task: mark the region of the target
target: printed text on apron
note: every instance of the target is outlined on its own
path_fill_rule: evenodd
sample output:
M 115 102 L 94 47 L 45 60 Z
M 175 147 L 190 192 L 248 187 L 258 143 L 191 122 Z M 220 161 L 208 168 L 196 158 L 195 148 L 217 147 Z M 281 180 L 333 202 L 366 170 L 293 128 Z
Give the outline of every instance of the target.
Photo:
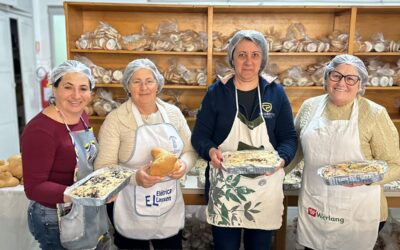
M 114 206 L 114 221 L 117 231 L 125 237 L 133 239 L 149 240 L 150 239 L 163 239 L 177 234 L 184 225 L 184 205 L 183 198 L 179 184 L 179 181 L 166 177 L 163 181 L 150 188 L 145 188 L 130 184 L 120 192 L 117 200 Z M 151 161 L 150 150 L 155 147 L 161 147 L 179 156 L 181 155 L 183 147 L 183 142 L 178 133 L 173 125 L 169 124 L 169 120 L 165 109 L 157 103 L 158 109 L 165 123 L 145 125 L 136 106 L 132 102 L 132 108 L 133 114 L 138 126 L 136 133 L 136 141 L 133 152 L 129 160 L 122 165 L 135 169 L 139 169 Z
M 380 214 L 380 186 L 373 186 L 346 187 L 342 186 L 327 186 L 317 174 L 317 169 L 328 164 L 335 164 L 347 161 L 356 161 L 365 159 L 360 148 L 358 125 L 358 101 L 354 101 L 350 120 L 329 121 L 322 115 L 329 97 L 327 97 L 318 107 L 315 115 L 307 126 L 302 130 L 300 137 L 303 149 L 305 165 L 303 176 L 303 186 L 300 194 L 299 207 L 298 240 L 300 244 L 315 249 L 365 250 L 372 249 L 376 241 L 377 237 Z

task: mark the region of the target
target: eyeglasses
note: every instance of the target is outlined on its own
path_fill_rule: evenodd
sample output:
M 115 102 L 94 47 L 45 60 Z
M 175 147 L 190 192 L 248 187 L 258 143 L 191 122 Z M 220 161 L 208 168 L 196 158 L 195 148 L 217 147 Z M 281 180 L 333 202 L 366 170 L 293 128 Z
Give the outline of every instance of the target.
M 329 79 L 334 82 L 340 82 L 343 77 L 344 79 L 344 80 L 347 85 L 354 86 L 359 80 L 360 82 L 360 77 L 356 75 L 344 75 L 337 71 L 333 71 L 329 73 Z
M 131 87 L 137 88 L 141 86 L 142 85 L 143 85 L 147 87 L 152 87 L 156 85 L 158 83 L 154 80 L 147 80 L 143 82 L 140 80 L 134 80 L 129 83 L 133 86 Z

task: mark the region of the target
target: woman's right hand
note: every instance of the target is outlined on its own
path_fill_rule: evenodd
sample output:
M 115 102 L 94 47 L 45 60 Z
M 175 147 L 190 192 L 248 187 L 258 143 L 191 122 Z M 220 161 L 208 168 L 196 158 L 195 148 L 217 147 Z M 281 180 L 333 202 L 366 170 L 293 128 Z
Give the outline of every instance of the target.
M 209 156 L 211 160 L 211 163 L 214 168 L 222 168 L 222 167 L 221 163 L 223 162 L 223 158 L 221 150 L 220 150 L 216 148 L 211 148 L 209 151 Z
M 147 188 L 154 186 L 156 184 L 161 181 L 161 177 L 156 176 L 152 176 L 148 174 L 148 170 L 150 167 L 151 163 L 149 163 L 142 168 L 136 171 L 136 173 L 135 177 L 137 185 Z

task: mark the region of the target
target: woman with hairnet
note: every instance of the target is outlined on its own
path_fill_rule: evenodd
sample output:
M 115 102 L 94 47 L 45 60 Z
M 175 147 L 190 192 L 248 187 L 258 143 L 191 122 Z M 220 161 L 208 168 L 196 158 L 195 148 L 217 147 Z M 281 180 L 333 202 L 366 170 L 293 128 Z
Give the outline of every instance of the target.
M 215 249 L 227 249 L 231 250 L 240 249 L 242 230 L 245 249 L 269 249 L 271 242 L 273 231 L 280 228 L 282 224 L 283 204 L 283 186 L 284 172 L 282 168 L 290 162 L 296 153 L 297 142 L 290 103 L 281 85 L 265 80 L 261 75 L 267 63 L 268 57 L 266 41 L 261 33 L 253 30 L 243 30 L 236 33 L 231 40 L 228 49 L 228 58 L 230 66 L 234 69 L 234 75 L 217 81 L 210 86 L 202 102 L 191 139 L 193 146 L 201 157 L 209 162 L 206 172 L 206 180 L 205 195 L 208 203 L 207 214 L 207 221 L 211 224 Z M 222 167 L 222 152 L 243 150 L 253 149 L 276 150 L 282 161 L 274 174 L 249 177 L 242 175 L 228 174 Z
M 24 185 L 26 196 L 31 200 L 28 210 L 28 220 L 29 230 L 39 243 L 41 249 L 88 249 L 103 246 L 108 232 L 108 223 L 106 219 L 106 207 L 87 207 L 70 203 L 70 198 L 64 195 L 65 189 L 74 183 L 76 176 L 78 181 L 93 171 L 93 162 L 97 154 L 97 142 L 89 125 L 88 116 L 84 111 L 85 106 L 90 102 L 92 90 L 96 84 L 89 68 L 78 61 L 68 60 L 58 66 L 52 70 L 49 80 L 52 85 L 52 92 L 51 105 L 47 107 L 30 121 L 25 128 L 21 140 L 21 146 L 23 166 Z M 58 218 L 56 206 L 60 208 L 60 213 Z
M 338 249 L 342 250 L 351 249 L 373 249 L 379 232 L 388 216 L 387 201 L 382 191 L 383 184 L 393 181 L 400 178 L 400 166 L 399 135 L 385 108 L 363 97 L 368 79 L 368 73 L 364 63 L 357 57 L 347 54 L 335 56 L 327 66 L 324 74 L 326 94 L 308 99 L 302 105 L 295 120 L 295 125 L 301 145 L 291 165 L 295 166 L 302 158 L 304 163 L 302 186 L 299 199 L 298 243 L 309 249 Z M 365 185 L 330 186 L 325 184 L 323 180 L 317 173 L 317 169 L 322 166 L 346 162 L 364 160 L 383 160 L 388 164 L 389 168 L 382 181 Z
M 179 184 L 179 180 L 191 167 L 196 159 L 196 154 L 191 146 L 190 139 L 191 132 L 183 115 L 178 108 L 157 98 L 164 84 L 164 78 L 151 60 L 147 59 L 136 59 L 129 63 L 125 69 L 122 82 L 130 99 L 109 114 L 102 125 L 99 135 L 100 151 L 95 163 L 96 168 L 117 164 L 136 170 L 129 185 L 120 192 L 116 201 L 108 207 L 109 216 L 115 228 L 114 243 L 120 249 L 150 249 L 150 241 L 155 249 L 182 249 L 182 230 L 184 226 L 184 207 L 183 196 Z M 151 159 L 151 150 L 156 147 L 160 147 L 174 154 L 179 157 L 179 168 L 165 178 L 149 175 L 149 170 Z

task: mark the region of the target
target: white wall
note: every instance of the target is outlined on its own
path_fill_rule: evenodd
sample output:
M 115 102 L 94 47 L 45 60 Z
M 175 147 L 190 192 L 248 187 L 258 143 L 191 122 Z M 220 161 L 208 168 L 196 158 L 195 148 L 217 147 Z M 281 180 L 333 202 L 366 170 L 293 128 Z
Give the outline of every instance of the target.
M 19 139 L 16 97 L 16 86 L 13 61 L 13 53 L 11 40 L 10 19 L 15 19 L 17 22 L 20 58 L 20 62 L 22 78 L 22 86 L 24 101 L 24 106 L 25 120 L 29 120 L 33 116 L 40 110 L 39 103 L 40 99 L 38 89 L 35 84 L 34 72 L 35 64 L 32 16 L 29 12 L 23 11 L 23 8 L 29 8 L 29 3 L 25 2 L 24 5 L 18 5 L 19 0 L 11 3 L 14 6 L 4 5 L 5 2 L 0 3 L 0 39 L 2 46 L 0 46 L 0 77 L 1 81 L 0 88 L 0 98 L 2 101 L 2 105 L 0 109 L 0 159 L 6 159 L 10 156 L 19 152 Z
M 48 9 L 51 6 L 56 6 L 63 7 L 64 0 L 33 0 L 33 15 L 35 31 L 35 42 L 37 46 L 36 57 L 37 67 L 41 66 L 45 68 L 47 71 L 51 70 L 51 53 L 49 16 Z M 96 0 L 85 0 L 85 2 L 98 2 L 121 3 L 147 3 L 147 0 L 109 0 Z M 74 0 L 69 2 L 82 2 Z

